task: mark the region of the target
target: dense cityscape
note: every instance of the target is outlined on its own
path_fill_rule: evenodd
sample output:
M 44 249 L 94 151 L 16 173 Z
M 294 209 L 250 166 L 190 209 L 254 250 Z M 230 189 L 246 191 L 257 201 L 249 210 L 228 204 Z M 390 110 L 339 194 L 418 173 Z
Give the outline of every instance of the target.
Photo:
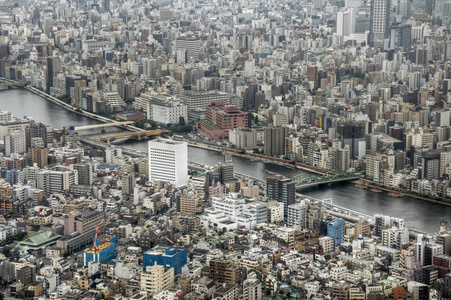
M 324 299 L 349 300 L 451 299 L 451 17 L 451 0 L 304 0 L 298 1 L 276 0 L 48 0 L 0 0 L 0 299 L 36 299 L 199 300 Z

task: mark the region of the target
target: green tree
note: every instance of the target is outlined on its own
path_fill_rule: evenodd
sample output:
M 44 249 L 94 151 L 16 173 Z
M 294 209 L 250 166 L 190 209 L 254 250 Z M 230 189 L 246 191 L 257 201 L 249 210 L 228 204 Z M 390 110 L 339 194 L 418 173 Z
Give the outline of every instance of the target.
M 259 119 L 258 116 L 255 116 L 254 120 L 257 125 L 259 123 Z
M 179 126 L 185 126 L 186 122 L 185 124 L 185 120 L 183 116 L 180 116 L 179 119 Z
M 2 251 L 3 254 L 7 257 L 9 257 L 11 254 L 11 248 L 9 247 L 4 247 Z
M 0 300 L 3 300 L 5 297 L 3 293 L 0 293 Z
M 352 76 L 352 77 L 359 78 L 363 80 L 365 77 L 365 73 L 361 72 L 355 72 Z

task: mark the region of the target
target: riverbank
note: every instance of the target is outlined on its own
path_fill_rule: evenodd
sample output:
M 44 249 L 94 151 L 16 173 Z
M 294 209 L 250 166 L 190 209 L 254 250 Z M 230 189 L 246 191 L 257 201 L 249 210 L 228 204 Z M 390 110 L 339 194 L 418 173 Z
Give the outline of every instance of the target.
M 307 189 L 301 193 L 319 199 L 332 198 L 334 205 L 354 210 L 367 215 L 381 214 L 404 219 L 406 228 L 433 233 L 439 229 L 441 219 L 451 217 L 451 207 L 425 201 L 421 201 L 408 197 L 400 198 L 388 197 L 386 193 L 378 193 L 372 192 L 368 189 L 358 189 L 351 183 L 343 183 L 329 186 L 313 187 Z M 15 115 L 20 117 L 27 116 L 55 128 L 62 128 L 66 126 L 83 126 L 99 124 L 99 122 L 67 110 L 25 89 L 18 88 L 9 90 L 3 90 L 0 94 L 0 109 L 11 111 Z M 273 174 L 280 174 L 290 178 L 305 172 L 299 169 L 291 169 L 278 165 L 240 157 L 233 157 L 234 171 L 240 174 L 247 174 L 264 182 Z M 190 147 L 188 149 L 188 158 L 190 162 L 211 166 L 225 160 L 220 151 L 211 151 L 211 148 Z M 147 157 L 148 145 L 146 141 L 122 140 L 113 144 L 122 148 L 125 155 L 134 151 L 140 157 Z M 112 133 L 118 130 L 113 127 L 105 130 Z M 93 129 L 92 134 L 100 134 L 100 130 Z M 89 136 L 80 135 L 85 139 Z
M 48 94 L 34 87 L 27 85 L 21 87 L 32 93 L 39 96 L 44 99 L 53 103 L 71 112 L 100 122 L 101 123 L 117 123 L 117 127 L 123 128 L 130 131 L 141 131 L 143 129 L 130 125 L 119 124 L 122 122 L 117 121 L 92 113 L 86 111 L 75 107 Z
M 451 207 L 451 203 L 435 199 L 430 199 L 432 198 L 422 196 L 415 193 L 414 192 L 399 188 L 387 187 L 379 183 L 364 179 L 360 180 L 366 184 L 364 185 L 370 188 L 374 188 L 387 192 L 402 194 L 403 197 L 409 197 L 415 199 L 420 200 Z

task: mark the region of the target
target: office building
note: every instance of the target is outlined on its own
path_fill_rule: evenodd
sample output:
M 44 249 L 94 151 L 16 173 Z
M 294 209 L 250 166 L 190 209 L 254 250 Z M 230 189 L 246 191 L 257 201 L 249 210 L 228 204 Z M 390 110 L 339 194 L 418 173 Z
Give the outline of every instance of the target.
M 219 101 L 210 101 L 206 108 L 206 119 L 200 121 L 196 123 L 196 128 L 198 132 L 209 139 L 220 140 L 228 139 L 229 135 L 229 129 L 244 127 L 248 127 L 249 123 L 248 113 L 237 109 L 235 105 L 228 105 L 228 100 L 221 100 Z
M 389 0 L 373 0 L 371 1 L 370 38 L 371 41 L 382 41 L 388 37 L 389 33 L 390 2 Z
M 199 38 L 193 37 L 180 37 L 176 39 L 175 47 L 176 46 L 177 51 L 181 49 L 185 49 L 186 51 L 186 57 L 188 58 L 188 62 L 191 58 L 193 60 L 197 60 L 201 50 L 201 42 Z
M 58 57 L 48 57 L 46 61 L 47 62 L 46 77 L 45 76 L 46 84 L 46 91 L 49 92 L 51 87 L 53 87 L 53 79 L 60 70 L 61 66 L 60 58 Z
M 147 118 L 152 121 L 162 124 L 166 125 L 171 124 L 178 124 L 182 117 L 185 122 L 189 121 L 188 120 L 188 110 L 187 105 L 184 104 L 179 100 L 175 98 L 163 97 L 160 94 L 159 97 L 152 97 L 148 103 L 147 110 Z
M 402 47 L 404 51 L 407 51 L 411 49 L 411 36 L 412 26 L 409 24 L 401 24 L 397 23 L 399 24 L 394 24 L 391 26 L 390 33 L 390 49 L 395 49 L 401 47 Z
M 175 274 L 179 274 L 182 268 L 187 262 L 187 251 L 185 248 L 181 248 L 180 247 L 159 245 L 143 253 L 143 266 L 145 267 L 154 266 L 155 264 L 163 266 L 169 266 L 173 269 Z
M 334 247 L 340 246 L 344 239 L 344 233 L 345 221 L 342 219 L 337 219 L 327 224 L 327 236 L 332 237 L 334 240 Z
M 295 183 L 290 180 L 279 175 L 275 175 L 277 176 L 272 176 L 267 178 L 267 196 L 269 200 L 274 200 L 280 202 L 284 204 L 284 218 L 287 218 L 288 214 L 288 208 L 290 205 L 295 203 Z
M 351 121 L 346 121 L 338 123 L 337 130 L 339 137 L 342 142 L 342 146 L 345 147 L 347 146 L 349 149 L 351 159 L 362 158 L 366 153 L 365 126 L 365 122 Z
M 146 292 L 151 295 L 155 295 L 159 293 L 165 289 L 169 288 L 174 285 L 174 268 L 163 265 L 159 265 L 155 264 L 151 266 L 145 266 L 145 272 L 141 273 L 140 281 L 141 283 L 141 291 Z
M 356 19 L 355 10 L 353 9 L 348 9 L 346 10 L 337 12 L 336 31 L 337 35 L 342 36 L 349 36 L 354 33 L 355 33 L 355 23 Z
M 160 139 L 149 141 L 149 180 L 169 182 L 177 187 L 185 186 L 188 182 L 188 147 L 186 142 L 182 142 Z

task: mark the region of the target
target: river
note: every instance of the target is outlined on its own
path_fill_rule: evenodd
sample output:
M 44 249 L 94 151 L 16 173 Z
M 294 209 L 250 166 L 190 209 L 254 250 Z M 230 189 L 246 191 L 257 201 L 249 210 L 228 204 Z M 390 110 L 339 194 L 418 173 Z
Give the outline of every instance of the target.
M 451 207 L 444 206 L 409 198 L 394 198 L 385 193 L 377 193 L 356 188 L 350 183 L 341 183 L 328 186 L 323 186 L 302 191 L 304 194 L 321 199 L 332 198 L 334 204 L 370 215 L 379 213 L 405 219 L 405 223 L 407 227 L 428 232 L 437 232 L 441 218 L 451 217 Z M 18 117 L 27 116 L 61 130 L 62 126 L 78 126 L 98 124 L 99 122 L 68 111 L 32 93 L 22 89 L 14 89 L 10 90 L 0 90 L 0 109 L 10 111 Z M 261 162 L 254 162 L 241 158 L 233 157 L 234 171 L 261 179 L 264 179 L 272 173 L 276 173 L 291 177 L 304 171 L 288 169 L 282 166 L 271 164 L 265 164 Z M 217 152 L 190 147 L 188 155 L 190 161 L 211 166 L 223 160 L 223 156 Z M 128 147 L 147 152 L 147 143 L 142 141 L 128 141 L 120 143 L 121 146 Z M 86 131 L 82 131 L 80 135 L 90 135 L 100 133 L 100 129 Z M 107 128 L 107 132 L 114 132 L 120 130 L 116 128 Z

